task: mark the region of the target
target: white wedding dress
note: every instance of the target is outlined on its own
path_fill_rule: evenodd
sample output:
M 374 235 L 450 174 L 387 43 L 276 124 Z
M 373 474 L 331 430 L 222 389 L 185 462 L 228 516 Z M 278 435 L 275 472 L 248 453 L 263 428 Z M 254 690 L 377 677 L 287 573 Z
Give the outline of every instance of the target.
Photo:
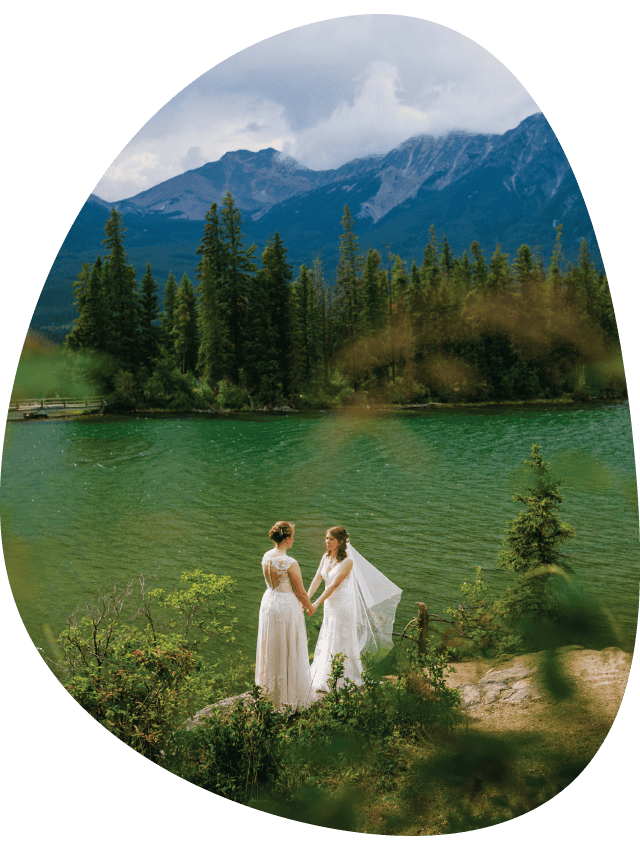
M 337 683 L 338 688 L 344 686 L 344 677 L 357 684 L 362 684 L 362 654 L 369 653 L 374 661 L 379 660 L 393 647 L 392 632 L 396 609 L 403 591 L 371 564 L 348 542 L 346 548 L 347 557 L 352 558 L 353 566 L 348 576 L 324 601 L 324 618 L 316 646 L 311 670 L 312 686 L 313 691 L 327 690 L 332 658 L 338 652 L 345 653 L 344 676 Z M 326 552 L 320 563 L 320 571 L 326 587 L 330 586 L 338 571 L 341 563 L 335 563 Z
M 362 684 L 362 668 L 353 603 L 353 587 L 354 576 L 353 569 L 349 575 L 324 602 L 324 617 L 315 650 L 311 669 L 312 687 L 314 691 L 328 690 L 328 681 L 331 671 L 331 662 L 334 655 L 340 652 L 345 653 L 344 666 L 344 676 L 337 683 L 338 688 L 343 687 L 345 677 L 357 684 Z M 330 585 L 338 572 L 342 562 L 333 562 L 326 553 L 321 560 L 320 571 L 326 587 Z
M 295 559 L 274 549 L 266 553 L 262 559 L 263 571 L 267 588 L 263 596 L 260 608 L 256 656 L 255 679 L 256 684 L 266 689 L 275 706 L 280 709 L 287 705 L 297 709 L 307 707 L 315 698 L 315 693 L 311 688 L 310 670 L 306 628 L 302 606 L 292 587 L 288 571 Z

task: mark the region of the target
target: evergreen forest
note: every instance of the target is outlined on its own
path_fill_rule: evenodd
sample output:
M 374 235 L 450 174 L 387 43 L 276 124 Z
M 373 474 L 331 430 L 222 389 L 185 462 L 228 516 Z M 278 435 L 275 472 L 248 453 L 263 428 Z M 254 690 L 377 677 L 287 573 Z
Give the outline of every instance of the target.
M 127 256 L 122 215 L 113 208 L 105 225 L 104 255 L 84 264 L 73 286 L 77 316 L 64 344 L 67 352 L 85 352 L 91 381 L 106 395 L 110 410 L 155 409 L 258 409 L 288 406 L 294 409 L 331 406 L 359 398 L 375 404 L 471 403 L 620 397 L 626 394 L 617 329 L 606 274 L 597 270 L 583 239 L 576 265 L 563 260 L 562 225 L 558 225 L 555 247 L 548 268 L 526 243 L 510 258 L 497 243 L 490 257 L 476 240 L 459 256 L 454 256 L 446 237 L 429 228 L 420 265 L 387 250 L 360 251 L 355 223 L 348 206 L 344 206 L 336 280 L 325 280 L 321 257 L 312 257 L 296 271 L 287 263 L 287 248 L 276 231 L 258 261 L 254 246 L 245 245 L 241 213 L 229 192 L 220 205 L 211 204 L 199 246 L 195 285 L 185 274 L 179 282 L 170 272 L 160 302 L 158 285 L 148 262 L 140 281 Z

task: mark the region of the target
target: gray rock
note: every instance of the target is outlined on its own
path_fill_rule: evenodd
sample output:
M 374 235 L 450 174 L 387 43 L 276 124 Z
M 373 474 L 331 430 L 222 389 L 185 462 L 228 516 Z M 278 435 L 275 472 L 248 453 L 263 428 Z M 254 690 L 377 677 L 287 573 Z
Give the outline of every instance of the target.
M 508 689 L 507 685 L 500 683 L 496 683 L 494 684 L 488 684 L 484 689 L 483 703 L 486 705 L 494 702 L 500 698 L 503 691 Z
M 531 675 L 535 672 L 535 668 L 530 668 L 522 664 L 518 664 L 505 669 L 490 670 L 479 680 L 479 684 L 500 683 L 510 683 L 514 681 L 522 679 Z

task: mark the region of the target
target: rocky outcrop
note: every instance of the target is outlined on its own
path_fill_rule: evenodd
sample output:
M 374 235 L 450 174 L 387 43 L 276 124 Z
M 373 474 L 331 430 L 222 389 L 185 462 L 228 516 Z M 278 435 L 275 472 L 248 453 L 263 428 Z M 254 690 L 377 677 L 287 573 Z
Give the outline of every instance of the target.
M 558 721 L 557 702 L 563 702 L 563 712 L 570 714 L 580 707 L 582 721 L 587 717 L 607 726 L 612 723 L 622 700 L 629 674 L 632 655 L 616 647 L 596 651 L 573 645 L 558 649 L 551 658 L 545 651 L 507 658 L 496 662 L 480 659 L 456 663 L 446 680 L 449 687 L 458 689 L 461 697 L 461 707 L 471 722 L 482 723 L 486 726 L 503 728 L 525 726 L 533 719 L 541 720 L 543 715 L 548 726 L 551 716 Z M 216 709 L 231 709 L 237 701 L 252 702 L 254 698 L 249 690 L 241 694 L 224 699 L 201 710 L 184 725 L 191 730 Z M 550 659 L 565 685 L 566 700 L 557 700 L 545 685 L 545 669 Z
M 623 697 L 629 673 L 632 655 L 616 647 L 596 651 L 577 646 L 568 646 L 558 650 L 550 659 L 545 651 L 506 659 L 496 663 L 485 661 L 460 662 L 454 665 L 455 671 L 448 676 L 448 685 L 459 690 L 461 697 L 461 706 L 471 720 L 481 721 L 489 715 L 500 714 L 504 717 L 516 707 L 523 710 L 534 709 L 539 713 L 561 703 L 575 707 L 580 704 L 582 710 L 609 723 L 613 721 Z M 550 660 L 560 676 L 567 698 L 562 700 L 546 686 L 545 669 Z

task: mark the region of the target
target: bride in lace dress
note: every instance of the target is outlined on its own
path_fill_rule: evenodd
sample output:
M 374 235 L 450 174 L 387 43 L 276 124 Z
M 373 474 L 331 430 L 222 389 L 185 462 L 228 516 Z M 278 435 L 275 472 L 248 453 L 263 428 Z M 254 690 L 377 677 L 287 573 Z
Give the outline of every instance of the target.
M 276 707 L 281 710 L 286 704 L 296 709 L 308 706 L 316 696 L 311 687 L 307 637 L 303 609 L 311 614 L 315 611 L 303 586 L 301 571 L 297 561 L 286 553 L 294 543 L 295 528 L 293 524 L 281 521 L 275 524 L 268 534 L 276 546 L 264 554 L 262 561 L 262 570 L 267 587 L 260 606 L 255 674 L 255 683 L 266 690 Z
M 392 648 L 392 632 L 395 613 L 402 591 L 355 550 L 344 527 L 338 526 L 327 530 L 325 538 L 326 551 L 308 591 L 309 599 L 313 596 L 322 581 L 326 584 L 324 591 L 313 604 L 311 614 L 324 602 L 324 618 L 316 646 L 311 671 L 313 691 L 327 690 L 332 658 L 336 653 L 344 653 L 344 677 L 338 680 L 337 687 L 343 687 L 345 677 L 357 684 L 362 684 L 362 668 L 361 655 L 366 651 L 377 661 Z

